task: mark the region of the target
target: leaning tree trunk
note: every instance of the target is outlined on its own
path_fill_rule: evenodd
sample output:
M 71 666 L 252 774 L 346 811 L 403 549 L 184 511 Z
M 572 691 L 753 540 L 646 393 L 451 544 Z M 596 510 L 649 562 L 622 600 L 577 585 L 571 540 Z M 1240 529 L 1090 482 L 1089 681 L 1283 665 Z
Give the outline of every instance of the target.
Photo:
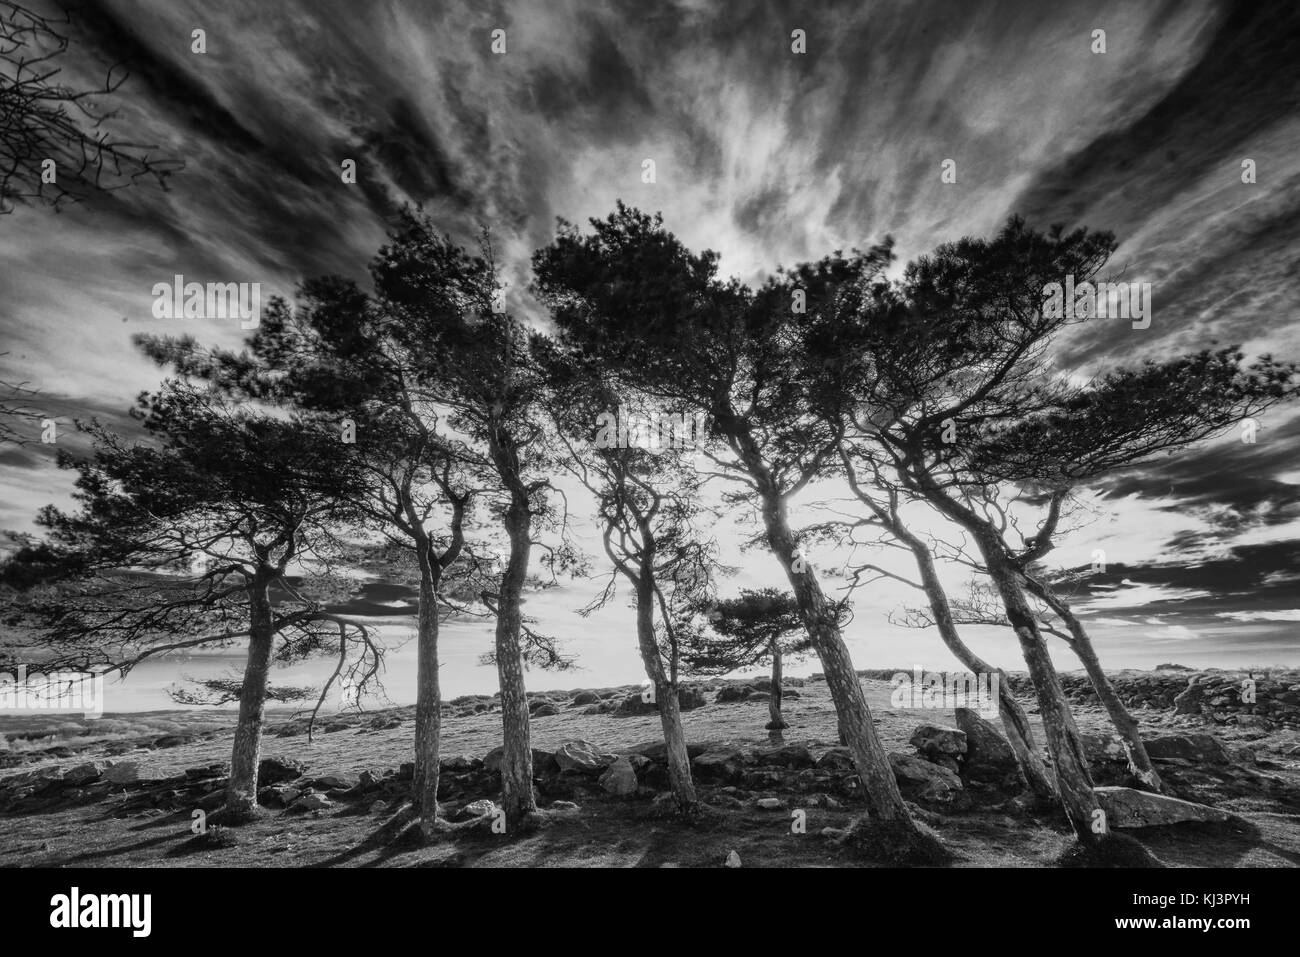
M 933 557 L 925 543 L 905 529 L 893 528 L 894 534 L 906 543 L 913 553 L 937 629 L 946 646 L 963 665 L 975 673 L 993 674 L 995 670 L 999 677 L 999 715 L 1011 746 L 1028 784 L 1035 795 L 1046 800 L 1059 800 L 1059 795 L 1036 748 L 1031 728 L 1024 710 L 1015 699 L 1005 675 L 1000 669 L 995 669 L 972 651 L 961 639 L 954 622 L 946 593 L 938 576 Z
M 769 721 L 765 730 L 779 731 L 788 727 L 782 716 L 782 657 L 779 637 L 774 637 L 770 645 L 770 655 L 772 663 L 771 672 L 771 692 L 769 700 Z
M 438 650 L 439 628 L 436 603 L 437 575 L 433 557 L 423 544 L 418 555 L 420 574 L 417 627 L 417 669 L 415 737 L 415 769 L 412 794 L 413 801 L 422 829 L 427 836 L 433 829 L 439 810 L 437 796 L 440 780 L 441 701 L 440 696 Z
M 270 577 L 258 573 L 248 585 L 250 620 L 250 634 L 246 665 L 241 686 L 239 710 L 232 751 L 231 770 L 226 793 L 225 808 L 227 819 L 236 822 L 253 814 L 256 809 L 260 747 L 271 654 L 274 641 L 273 614 L 269 593 Z
M 1094 814 L 1100 810 L 1091 779 L 1084 747 L 1065 695 L 1017 573 L 989 532 L 972 530 L 983 555 L 988 572 L 1002 599 L 1009 621 L 1017 636 L 1036 691 L 1048 746 L 1053 762 L 1060 799 L 1075 835 L 1083 844 L 1095 844 L 1109 832 L 1104 820 Z
M 670 787 L 679 810 L 686 814 L 693 814 L 698 808 L 698 799 L 693 783 L 690 760 L 685 738 L 676 683 L 666 676 L 658 645 L 655 639 L 653 617 L 655 594 L 645 568 L 636 584 L 638 645 L 646 674 L 654 687 L 666 749 L 667 765 Z
M 914 830 L 915 826 L 905 804 L 885 751 L 879 740 L 865 695 L 836 622 L 836 618 L 810 566 L 801 571 L 795 571 L 797 545 L 789 527 L 785 499 L 769 484 L 763 495 L 763 515 L 769 545 L 785 569 L 812 644 L 819 657 L 837 714 L 840 733 L 852 753 L 856 770 L 863 785 L 869 816 L 878 821 L 900 823 Z
M 1082 663 L 1094 689 L 1126 746 L 1135 776 L 1143 786 L 1157 792 L 1162 791 L 1162 782 L 1147 752 L 1137 723 L 1119 698 L 1112 683 L 1104 671 L 1082 622 L 1074 614 L 1069 605 L 1059 598 L 1047 585 L 1028 576 L 1023 577 L 1030 592 L 1042 599 L 1066 625 L 1072 637 L 1068 643 Z
M 502 798 L 507 831 L 514 834 L 537 809 L 532 780 L 533 776 L 528 703 L 523 674 L 523 661 L 520 641 L 522 625 L 521 603 L 531 544 L 531 514 L 527 494 L 521 489 L 513 490 L 505 521 L 510 550 L 498 597 L 495 639 L 495 654 L 500 686 L 503 727 Z

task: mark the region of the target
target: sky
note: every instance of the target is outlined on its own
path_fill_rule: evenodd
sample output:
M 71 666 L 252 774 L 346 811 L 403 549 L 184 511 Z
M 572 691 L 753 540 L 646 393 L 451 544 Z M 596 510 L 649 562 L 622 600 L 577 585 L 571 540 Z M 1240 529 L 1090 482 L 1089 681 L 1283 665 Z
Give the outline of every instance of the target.
M 1109 273 L 1152 286 L 1153 322 L 1144 330 L 1115 319 L 1089 323 L 1057 348 L 1057 365 L 1084 377 L 1129 361 L 1237 342 L 1250 354 L 1298 355 L 1300 212 L 1300 7 L 1293 2 L 985 2 L 643 3 L 515 2 L 181 2 L 101 0 L 78 4 L 64 77 L 95 84 L 111 65 L 128 72 L 105 129 L 186 163 L 165 192 L 147 184 L 112 192 L 60 213 L 30 206 L 0 219 L 0 377 L 40 389 L 39 409 L 60 422 L 63 447 L 77 448 L 74 417 L 121 423 L 134 396 L 161 376 L 130 344 L 135 332 L 188 333 L 213 344 L 238 344 L 239 321 L 152 318 L 155 282 L 260 282 L 264 299 L 310 276 L 336 272 L 360 278 L 402 203 L 421 203 L 446 230 L 467 243 L 486 226 L 506 269 L 510 305 L 543 321 L 527 290 L 529 252 L 553 237 L 557 217 L 578 223 L 607 214 L 618 200 L 655 212 L 688 246 L 719 251 L 722 273 L 757 283 L 777 267 L 894 236 L 901 262 L 964 235 L 990 235 L 1013 213 L 1044 229 L 1053 222 L 1113 231 L 1120 242 Z M 1063 567 L 1087 566 L 1101 548 L 1109 565 L 1079 597 L 1107 665 L 1300 663 L 1300 416 L 1294 408 L 1271 411 L 1250 444 L 1236 433 L 1089 490 L 1087 517 L 1053 555 Z M 529 611 L 579 655 L 588 672 L 530 679 L 539 688 L 640 680 L 628 616 L 620 604 L 601 620 L 574 615 L 600 586 L 585 581 L 536 597 Z M 898 585 L 860 592 L 849 639 L 858 667 L 951 663 L 934 636 L 893 627 L 885 616 L 914 597 Z M 30 530 L 38 506 L 66 502 L 70 478 L 53 467 L 54 445 L 0 446 L 0 528 Z M 473 665 L 487 634 L 468 625 L 450 682 L 466 691 L 490 690 L 494 675 Z M 781 583 L 772 557 L 746 552 L 734 587 Z M 998 629 L 972 630 L 972 645 L 1012 667 L 1016 649 Z M 398 652 L 389 665 L 394 689 L 404 683 Z M 356 162 L 355 183 L 340 175 L 345 160 Z M 1243 161 L 1253 160 L 1255 182 L 1243 182 Z

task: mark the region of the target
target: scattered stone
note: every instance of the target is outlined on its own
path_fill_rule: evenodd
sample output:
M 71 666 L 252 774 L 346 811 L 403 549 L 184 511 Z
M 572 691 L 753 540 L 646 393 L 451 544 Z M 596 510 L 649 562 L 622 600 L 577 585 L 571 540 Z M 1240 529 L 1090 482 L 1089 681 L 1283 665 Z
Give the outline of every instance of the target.
M 756 806 L 765 810 L 778 810 L 783 808 L 783 803 L 780 799 L 773 797 L 761 798 L 756 801 Z
M 544 702 L 531 711 L 531 717 L 536 718 L 545 717 L 558 715 L 560 712 L 557 706 L 549 702 Z
M 725 861 L 725 866 L 729 868 L 739 868 L 743 865 L 738 854 L 734 851 L 730 851 Z

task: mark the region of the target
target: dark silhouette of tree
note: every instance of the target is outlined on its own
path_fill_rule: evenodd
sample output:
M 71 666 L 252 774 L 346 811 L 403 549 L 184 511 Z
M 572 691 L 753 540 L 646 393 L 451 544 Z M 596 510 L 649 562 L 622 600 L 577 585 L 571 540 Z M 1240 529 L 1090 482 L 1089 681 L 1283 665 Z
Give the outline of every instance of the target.
M 30 614 L 44 626 L 37 640 L 50 668 L 127 672 L 146 659 L 203 646 L 224 647 L 247 640 L 247 662 L 242 676 L 225 815 L 230 823 L 244 819 L 255 810 L 262 721 L 271 660 L 292 661 L 316 653 L 338 653 L 340 662 L 330 682 L 345 670 L 353 686 L 364 689 L 378 674 L 380 654 L 365 626 L 326 609 L 351 587 L 328 572 L 337 546 L 335 533 L 354 494 L 354 478 L 338 453 L 338 437 L 228 401 L 220 392 L 171 379 L 157 393 L 142 395 L 134 411 L 153 441 L 128 444 L 97 422 L 84 426 L 94 440 L 94 456 L 80 460 L 62 452 L 59 465 L 78 471 L 75 513 L 48 507 L 38 517 L 47 537 L 18 551 L 4 566 L 5 582 L 24 589 Z M 304 586 L 289 581 L 295 565 L 314 566 L 317 571 Z M 347 667 L 349 642 L 360 652 Z
M 447 411 L 436 404 L 442 392 L 427 351 L 443 332 L 436 310 L 398 309 L 381 294 L 368 295 L 350 280 L 328 277 L 302 283 L 296 308 L 273 300 L 243 353 L 204 350 L 191 339 L 142 338 L 145 348 L 155 357 L 221 386 L 233 395 L 278 402 L 311 415 L 317 428 L 333 431 L 359 482 L 353 505 L 359 524 L 403 556 L 396 565 L 414 564 L 417 597 L 415 769 L 412 806 L 398 810 L 391 829 L 400 835 L 402 825 L 416 816 L 422 836 L 431 836 L 437 821 L 442 710 L 438 656 L 440 614 L 451 610 L 443 590 L 449 578 L 488 577 L 466 551 L 466 529 L 488 465 L 445 422 Z M 393 574 L 392 560 L 384 573 Z
M 110 69 L 101 88 L 79 89 L 60 82 L 61 62 L 68 54 L 71 15 L 51 16 L 10 0 L 0 0 L 0 213 L 12 212 L 16 202 L 43 201 L 57 210 L 94 192 L 117 189 L 148 179 L 165 188 L 169 176 L 184 167 L 179 160 L 151 156 L 147 146 L 111 137 L 101 126 L 114 115 L 101 109 L 98 99 L 114 95 L 128 77 L 121 69 Z
M 650 435 L 651 412 L 643 398 L 621 387 L 598 365 L 576 361 L 566 353 L 562 336 L 556 348 L 537 349 L 548 378 L 547 401 L 559 438 L 569 453 L 563 464 L 595 498 L 602 545 L 614 569 L 602 594 L 583 611 L 588 614 L 614 598 L 618 578 L 624 578 L 633 590 L 638 648 L 661 720 L 670 786 L 680 813 L 692 815 L 699 811 L 681 717 L 678 674 L 680 608 L 710 581 L 716 546 L 701 535 L 700 477 L 690 466 L 695 446 L 677 431 L 670 432 L 666 448 L 658 428 Z M 599 428 L 612 417 L 648 424 L 628 438 Z
M 684 667 L 692 673 L 721 675 L 744 668 L 767 665 L 771 670 L 768 731 L 779 731 L 788 727 L 782 716 L 782 700 L 783 662 L 785 658 L 809 653 L 813 650 L 797 604 L 792 593 L 773 588 L 758 590 L 742 589 L 738 597 L 719 600 L 710 605 L 705 614 L 708 624 L 687 643 L 682 655 Z
M 563 222 L 555 241 L 534 255 L 537 293 L 552 312 L 553 321 L 582 356 L 598 360 L 656 402 L 686 405 L 707 415 L 713 474 L 736 485 L 727 501 L 751 508 L 761 516 L 764 540 L 784 569 L 827 679 L 841 727 L 863 784 L 872 827 L 855 829 L 853 838 L 891 851 L 912 848 L 918 857 L 936 852 L 936 842 L 915 827 L 875 729 L 867 701 L 838 628 L 834 603 L 827 599 L 788 519 L 789 500 L 835 465 L 839 435 L 803 401 L 809 360 L 800 332 L 822 309 L 835 308 L 888 262 L 884 248 L 849 258 L 835 256 L 779 274 L 758 290 L 717 279 L 717 253 L 692 254 L 655 218 L 620 204 L 608 218 L 592 221 L 589 235 Z
M 877 284 L 863 300 L 859 315 L 823 325 L 818 337 L 824 360 L 817 385 L 821 410 L 840 408 L 833 420 L 844 426 L 844 457 L 863 472 L 880 467 L 899 488 L 929 504 L 969 535 L 1018 639 L 1034 683 L 1062 802 L 1079 841 L 1097 845 L 1109 832 L 1100 816 L 1081 742 L 1031 603 L 1031 567 L 1051 545 L 1063 499 L 1074 483 L 1210 436 L 1281 398 L 1294 371 L 1265 357 L 1245 368 L 1237 351 L 1208 352 L 1110 374 L 1081 388 L 1054 374 L 1046 357 L 1049 344 L 1065 326 L 1084 319 L 1043 314 L 1044 288 L 1072 274 L 1077 283 L 1094 280 L 1115 246 L 1112 236 L 1084 231 L 1036 233 L 1014 218 L 993 240 L 964 239 L 911 263 L 898 284 Z M 1008 519 L 998 483 L 1033 483 L 1046 501 L 1040 526 L 1024 535 Z

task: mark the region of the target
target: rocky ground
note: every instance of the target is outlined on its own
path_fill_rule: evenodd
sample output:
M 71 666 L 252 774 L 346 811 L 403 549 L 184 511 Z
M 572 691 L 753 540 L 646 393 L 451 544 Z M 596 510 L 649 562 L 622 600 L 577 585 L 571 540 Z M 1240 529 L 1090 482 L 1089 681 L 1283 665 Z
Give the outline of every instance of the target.
M 544 692 L 532 695 L 534 765 L 546 826 L 519 838 L 493 832 L 501 719 L 492 696 L 470 696 L 446 703 L 441 794 L 449 820 L 464 824 L 427 848 L 392 842 L 385 826 L 410 788 L 413 708 L 331 716 L 318 721 L 309 742 L 305 717 L 271 714 L 263 747 L 259 820 L 242 827 L 192 832 L 221 802 L 234 718 L 227 712 L 193 711 L 108 716 L 91 722 L 66 717 L 7 719 L 0 727 L 0 866 L 724 866 L 871 866 L 838 839 L 862 810 L 859 783 L 837 738 L 834 712 L 824 682 L 816 677 L 787 681 L 783 735 L 766 733 L 768 684 L 763 680 L 701 684 L 684 693 L 686 731 L 707 814 L 689 824 L 676 818 L 668 798 L 658 717 L 633 688 Z M 1300 674 L 1256 671 L 1254 692 L 1241 701 L 1242 673 L 1117 673 L 1115 682 L 1133 709 L 1166 785 L 1166 800 L 1135 793 L 1119 741 L 1083 683 L 1066 680 L 1111 826 L 1135 837 L 1167 866 L 1294 866 L 1300 863 L 1300 736 L 1290 719 Z M 954 866 L 1052 866 L 1071 841 L 1058 812 L 1034 806 L 1017 775 L 999 729 L 962 710 L 891 708 L 889 682 L 877 671 L 862 678 L 903 794 L 952 855 Z

